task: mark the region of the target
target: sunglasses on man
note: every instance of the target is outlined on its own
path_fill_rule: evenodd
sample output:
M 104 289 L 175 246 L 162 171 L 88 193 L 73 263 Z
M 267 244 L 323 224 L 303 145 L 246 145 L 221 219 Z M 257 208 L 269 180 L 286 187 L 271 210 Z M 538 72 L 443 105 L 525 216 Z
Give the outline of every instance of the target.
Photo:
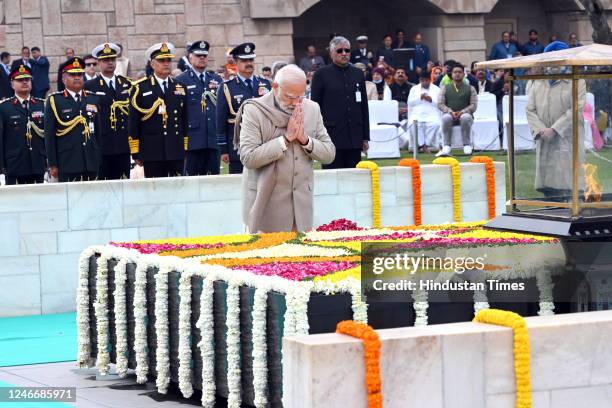
M 96 66 L 98 65 L 97 62 L 92 62 L 84 64 L 86 65 L 86 67 L 92 66 Z
M 336 53 L 340 54 L 344 53 L 349 54 L 351 52 L 350 48 L 340 48 L 336 50 Z

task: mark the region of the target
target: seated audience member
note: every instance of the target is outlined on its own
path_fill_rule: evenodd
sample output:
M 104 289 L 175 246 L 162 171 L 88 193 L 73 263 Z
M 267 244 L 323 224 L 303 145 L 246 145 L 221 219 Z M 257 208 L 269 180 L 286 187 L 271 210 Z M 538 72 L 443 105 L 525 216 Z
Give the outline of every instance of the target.
M 464 82 L 465 71 L 463 65 L 457 64 L 453 67 L 452 74 L 452 84 L 442 86 L 440 92 L 438 103 L 438 107 L 442 112 L 442 122 L 443 148 L 436 156 L 448 156 L 451 152 L 451 146 L 452 130 L 453 126 L 457 125 L 461 126 L 461 131 L 464 154 L 471 155 L 473 151 L 471 137 L 471 130 L 473 122 L 473 115 L 477 108 L 477 94 L 474 88 Z
M 439 66 L 436 66 L 432 68 L 431 75 L 431 80 L 433 84 L 439 83 L 439 81 L 444 74 L 443 73 L 443 68 Z
M 406 119 L 407 115 L 407 102 L 409 93 L 412 86 L 408 81 L 406 70 L 402 67 L 397 67 L 395 75 L 395 82 L 389 86 L 391 93 L 391 99 L 395 100 L 399 102 L 399 112 L 400 120 Z
M 384 78 L 384 70 L 380 68 L 375 68 L 372 73 L 372 82 L 371 82 L 374 86 L 374 96 L 375 96 L 374 100 L 391 100 L 392 98 L 390 87 L 385 83 Z M 368 99 L 371 100 L 369 93 L 368 95 Z
M 436 137 L 439 131 L 441 114 L 437 104 L 439 98 L 440 88 L 431 83 L 431 76 L 429 72 L 423 71 L 420 76 L 419 84 L 411 88 L 408 99 L 408 105 L 409 113 L 408 124 L 411 130 L 411 141 L 414 140 L 414 134 L 417 130 L 418 125 L 418 145 L 421 150 L 427 151 L 429 146 L 433 146 L 437 145 Z M 418 124 L 414 124 L 415 120 Z
M 486 78 L 486 72 L 482 69 L 478 69 L 475 74 L 476 84 L 475 88 L 478 94 L 491 93 L 493 84 L 491 81 Z

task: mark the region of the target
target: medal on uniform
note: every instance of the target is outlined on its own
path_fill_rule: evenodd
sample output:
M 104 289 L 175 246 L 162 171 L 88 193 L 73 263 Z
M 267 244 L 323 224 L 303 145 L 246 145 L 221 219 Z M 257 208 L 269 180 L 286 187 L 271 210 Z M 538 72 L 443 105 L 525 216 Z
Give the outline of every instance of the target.
M 266 94 L 267 92 L 267 88 L 264 86 L 259 85 L 261 86 L 259 87 L 258 92 L 259 96 L 262 96 Z
M 94 133 L 95 131 L 94 122 L 90 120 L 89 123 L 89 129 L 90 133 Z

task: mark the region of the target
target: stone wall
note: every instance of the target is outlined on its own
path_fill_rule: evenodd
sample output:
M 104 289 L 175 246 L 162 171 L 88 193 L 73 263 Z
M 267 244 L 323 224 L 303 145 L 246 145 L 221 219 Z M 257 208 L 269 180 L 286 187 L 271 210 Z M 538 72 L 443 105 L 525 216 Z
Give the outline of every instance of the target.
M 435 408 L 515 408 L 515 382 L 512 329 L 468 322 L 462 323 L 380 330 L 382 391 L 385 408 L 396 408 L 409 406 Z M 612 311 L 604 311 L 526 318 L 531 348 L 531 383 L 534 408 L 574 408 L 581 407 L 602 408 L 612 406 L 612 347 L 608 340 L 612 334 Z M 335 407 L 365 408 L 367 404 L 365 385 L 363 349 L 360 340 L 337 334 L 316 335 L 283 339 L 284 404 L 293 408 L 312 408 Z
M 169 41 L 176 45 L 179 56 L 183 55 L 186 41 L 205 39 L 211 43 L 210 65 L 215 66 L 225 64 L 225 53 L 228 47 L 238 44 L 248 39 L 256 43 L 259 65 L 270 64 L 279 58 L 292 59 L 293 54 L 292 37 L 292 22 L 290 18 L 278 18 L 259 21 L 251 19 L 247 1 L 235 0 L 0 0 L 0 49 L 9 51 L 14 58 L 18 56 L 23 45 L 40 47 L 44 55 L 49 57 L 51 64 L 52 88 L 58 65 L 64 61 L 64 51 L 66 47 L 74 47 L 78 55 L 86 55 L 96 45 L 105 41 L 122 43 L 130 60 L 132 73 L 143 69 L 146 62 L 144 51 L 156 42 Z
M 239 233 L 244 231 L 241 214 L 241 197 L 242 181 L 240 175 L 71 183 L 56 183 L 34 186 L 12 186 L 0 188 L 0 317 L 64 312 L 75 310 L 75 297 L 78 278 L 78 260 L 80 252 L 90 245 L 104 245 L 111 241 L 127 241 Z M 314 185 L 314 222 L 317 226 L 339 218 L 348 218 L 364 226 L 372 224 L 371 178 L 368 170 L 316 170 Z M 412 225 L 413 219 L 411 169 L 400 167 L 383 167 L 381 171 L 381 220 L 383 225 Z M 453 209 L 450 171 L 447 166 L 422 166 L 422 190 L 423 222 L 431 224 L 449 222 L 453 220 Z M 482 164 L 462 164 L 461 183 L 464 221 L 484 220 L 488 214 L 485 171 Z M 496 204 L 498 213 L 505 209 L 505 175 L 503 163 L 496 163 Z

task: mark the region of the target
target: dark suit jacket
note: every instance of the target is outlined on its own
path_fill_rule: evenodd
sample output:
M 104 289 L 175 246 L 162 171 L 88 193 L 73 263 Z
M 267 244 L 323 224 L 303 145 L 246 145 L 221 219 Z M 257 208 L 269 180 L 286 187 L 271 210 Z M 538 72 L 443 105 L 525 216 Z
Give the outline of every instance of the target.
M 187 95 L 188 115 L 188 133 L 189 139 L 188 150 L 211 149 L 219 149 L 217 138 L 216 121 L 216 103 L 212 100 L 216 98 L 217 88 L 222 85 L 223 81 L 221 77 L 212 71 L 205 72 L 205 83 L 203 83 L 191 68 L 177 77 L 177 82 L 181 83 L 186 90 Z M 203 95 L 206 91 L 206 94 L 203 100 Z
M 14 94 L 14 90 L 11 85 L 10 80 L 4 68 L 0 66 L 0 99 L 2 99 L 10 97 Z
M 27 112 L 17 98 L 13 97 L 4 101 L 0 105 L 0 167 L 5 169 L 7 175 L 12 176 L 43 175 L 46 168 L 46 160 L 44 135 L 40 135 L 32 129 L 30 142 L 26 136 L 28 120 L 41 130 L 44 128 L 44 100 L 36 98 L 29 98 Z
M 22 63 L 23 65 L 23 60 L 22 58 L 18 58 L 18 59 L 13 60 L 11 66 L 11 71 L 16 68 L 18 68 Z M 34 60 L 30 58 L 28 61 L 29 63 L 30 68 L 33 68 L 34 62 Z
M 116 101 L 129 101 L 129 94 L 131 87 L 131 82 L 126 78 L 117 74 L 115 77 L 115 91 L 108 87 L 104 79 L 100 76 L 86 82 L 84 87 L 99 98 L 101 125 L 99 134 L 102 154 L 107 155 L 129 154 L 130 150 L 128 142 L 128 115 L 123 113 L 118 107 L 114 109 L 116 121 L 114 129 L 111 122 L 111 106 Z M 130 110 L 128 105 L 125 110 Z
M 311 99 L 320 105 L 325 127 L 337 149 L 362 149 L 364 139 L 369 141 L 369 122 L 368 103 L 364 76 L 362 71 L 350 65 L 346 67 L 340 67 L 335 64 L 330 64 L 316 71 L 313 78 L 311 88 Z
M 134 83 L 130 94 L 131 101 L 129 113 L 128 124 L 131 152 L 134 157 L 144 161 L 170 161 L 183 160 L 188 140 L 188 115 L 185 88 L 170 77 L 168 77 L 168 92 L 164 94 L 155 77 L 150 75 Z M 163 116 L 157 108 L 149 119 L 143 120 L 145 116 L 139 109 L 150 109 L 159 98 L 164 101 L 167 117 L 167 122 L 164 128 Z
M 45 108 L 45 143 L 49 166 L 57 166 L 60 173 L 82 173 L 87 172 L 98 173 L 101 159 L 98 137 L 101 126 L 99 111 L 99 101 L 97 97 L 84 90 L 82 99 L 78 104 L 66 89 L 64 92 L 58 92 L 49 96 Z M 80 115 L 85 117 L 90 129 L 89 139 L 85 137 L 83 124 L 78 124 L 66 135 L 58 136 L 57 132 L 67 128 L 59 123 L 58 117 L 62 122 L 67 122 Z
M 218 140 L 221 154 L 229 154 L 232 161 L 240 161 L 237 150 L 233 149 L 234 128 L 235 114 L 245 100 L 255 97 L 263 96 L 271 90 L 271 85 L 269 81 L 263 78 L 253 75 L 253 92 L 251 92 L 238 76 L 225 82 L 219 87 L 217 95 L 216 120 Z
M 42 56 L 37 60 L 32 59 L 32 77 L 33 75 L 32 84 L 32 91 L 40 95 L 44 95 L 50 88 L 49 77 L 49 72 L 50 64 L 47 58 Z

